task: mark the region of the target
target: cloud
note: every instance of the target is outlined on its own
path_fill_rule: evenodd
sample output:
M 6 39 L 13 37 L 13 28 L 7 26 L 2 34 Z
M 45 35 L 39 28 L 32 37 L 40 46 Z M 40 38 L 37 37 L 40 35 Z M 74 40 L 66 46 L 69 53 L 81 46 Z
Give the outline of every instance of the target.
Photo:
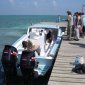
M 57 2 L 54 0 L 52 1 L 54 2 L 52 2 L 54 7 L 57 6 Z
M 34 6 L 37 7 L 38 6 L 38 2 L 36 1 L 34 1 Z
M 8 1 L 12 4 L 14 4 L 14 1 L 16 0 L 10 0 Z

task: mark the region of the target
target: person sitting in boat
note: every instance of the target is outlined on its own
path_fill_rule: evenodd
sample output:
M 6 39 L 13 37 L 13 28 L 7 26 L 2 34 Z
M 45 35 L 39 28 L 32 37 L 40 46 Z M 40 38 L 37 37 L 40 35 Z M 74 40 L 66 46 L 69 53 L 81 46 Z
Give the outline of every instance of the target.
M 51 43 L 52 41 L 52 32 L 53 31 L 49 30 L 46 36 L 46 42 Z

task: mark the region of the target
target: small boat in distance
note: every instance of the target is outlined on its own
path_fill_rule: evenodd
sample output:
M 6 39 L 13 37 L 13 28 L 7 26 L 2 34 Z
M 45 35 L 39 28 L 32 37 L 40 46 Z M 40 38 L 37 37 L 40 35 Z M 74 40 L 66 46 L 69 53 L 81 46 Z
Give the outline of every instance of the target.
M 24 50 L 23 45 L 22 47 L 22 42 L 25 41 L 26 41 L 30 40 L 36 48 L 36 46 L 38 47 L 38 51 L 35 51 L 35 58 L 37 63 L 38 61 L 37 66 L 35 66 L 33 70 L 35 71 L 33 72 L 37 72 L 37 76 L 43 76 L 49 71 L 52 66 L 52 63 L 53 61 L 56 57 L 56 53 L 57 53 L 61 43 L 62 39 L 63 32 L 62 31 L 60 27 L 55 24 L 57 23 L 45 22 L 40 22 L 40 23 L 29 26 L 26 34 L 25 34 L 14 43 L 11 45 L 16 48 L 18 53 L 17 58 L 18 58 L 17 65 L 21 64 L 20 63 L 20 60 L 22 53 Z M 20 69 L 20 66 L 17 66 L 17 72 L 19 76 L 22 76 L 22 73 Z M 51 38 L 49 41 L 49 37 L 51 33 Z

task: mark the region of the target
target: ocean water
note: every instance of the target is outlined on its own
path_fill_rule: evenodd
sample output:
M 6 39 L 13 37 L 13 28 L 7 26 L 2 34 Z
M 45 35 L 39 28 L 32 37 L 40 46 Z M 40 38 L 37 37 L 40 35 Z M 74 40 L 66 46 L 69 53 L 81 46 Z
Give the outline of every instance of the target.
M 1 59 L 3 49 L 4 47 L 4 45 L 11 45 L 19 38 L 25 33 L 27 32 L 27 29 L 29 25 L 34 24 L 40 22 L 48 21 L 49 22 L 58 22 L 58 18 L 59 16 L 55 15 L 0 15 L 0 57 Z M 61 21 L 65 20 L 66 18 L 66 16 L 60 16 L 60 20 Z M 0 76 L 0 81 L 1 83 L 1 79 L 2 79 Z M 1 60 L 0 62 L 1 64 Z

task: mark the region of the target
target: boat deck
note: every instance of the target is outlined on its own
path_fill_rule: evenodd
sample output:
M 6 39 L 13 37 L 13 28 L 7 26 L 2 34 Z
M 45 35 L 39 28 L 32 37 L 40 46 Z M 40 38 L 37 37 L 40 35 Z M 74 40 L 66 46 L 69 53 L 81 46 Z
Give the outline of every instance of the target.
M 84 38 L 80 38 L 80 39 L 81 40 L 77 41 L 72 40 L 74 41 L 68 41 L 67 42 L 66 37 L 64 34 L 60 49 L 59 50 L 57 57 L 55 61 L 55 62 L 51 75 L 49 79 L 48 85 L 85 85 L 85 74 L 79 74 L 72 72 L 72 68 L 75 67 L 71 64 L 75 61 L 75 57 L 78 55 L 83 56 L 85 60 L 85 35 Z

